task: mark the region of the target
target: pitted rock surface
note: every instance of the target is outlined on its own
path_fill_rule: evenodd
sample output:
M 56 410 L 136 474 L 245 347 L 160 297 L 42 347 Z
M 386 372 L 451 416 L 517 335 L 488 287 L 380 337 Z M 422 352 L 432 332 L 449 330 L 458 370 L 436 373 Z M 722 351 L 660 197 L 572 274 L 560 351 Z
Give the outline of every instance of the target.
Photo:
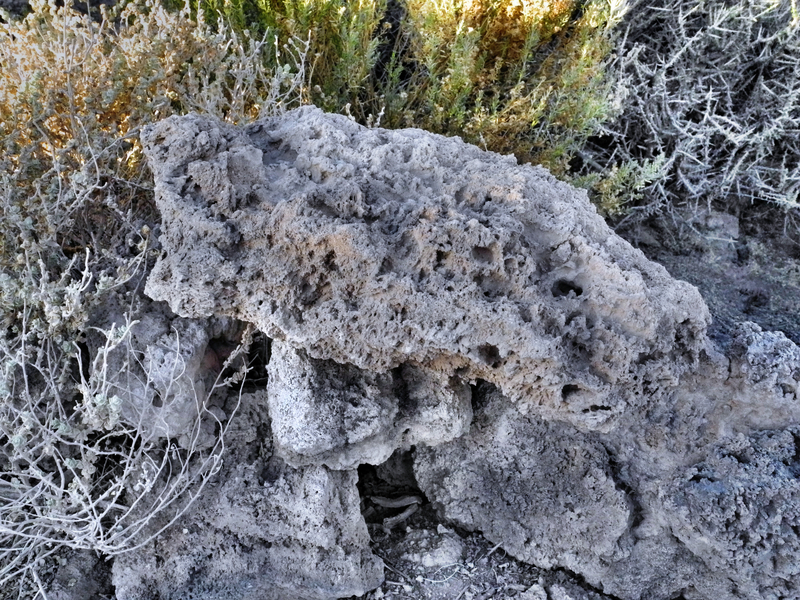
M 323 466 L 294 469 L 272 453 L 266 403 L 262 393 L 230 397 L 229 405 L 239 405 L 227 438 L 230 448 L 220 478 L 205 488 L 189 511 L 185 512 L 167 533 L 136 551 L 117 557 L 112 571 L 118 600 L 173 599 L 320 600 L 363 594 L 383 582 L 383 563 L 369 550 L 369 534 L 360 513 L 355 471 L 332 471 Z M 169 515 L 148 524 L 152 530 L 166 525 Z
M 503 541 L 505 549 L 513 555 L 546 568 L 562 567 L 581 572 L 598 568 L 594 565 L 604 557 L 609 562 L 624 557 L 632 514 L 626 493 L 618 487 L 612 475 L 606 450 L 598 441 L 563 423 L 545 423 L 531 416 L 524 416 L 492 386 L 484 384 L 476 392 L 478 404 L 471 431 L 457 440 L 436 448 L 418 448 L 415 459 L 415 473 L 421 487 L 431 500 L 442 505 L 445 516 L 463 528 L 482 531 L 491 541 Z M 515 523 L 507 522 L 510 511 L 516 515 Z
M 296 467 L 312 464 L 323 464 L 334 469 L 355 469 L 361 464 L 379 465 L 387 461 L 396 449 L 407 449 L 416 444 L 436 445 L 460 436 L 468 431 L 472 417 L 471 395 L 469 387 L 458 379 L 437 380 L 432 373 L 407 365 L 386 373 L 372 373 L 353 366 L 313 359 L 283 342 L 275 341 L 272 345 L 269 373 L 268 400 L 277 454 Z
M 364 128 L 345 118 L 308 107 L 242 130 L 196 115 L 166 119 L 141 135 L 156 178 L 157 202 L 164 217 L 163 254 L 148 280 L 146 292 L 183 317 L 229 316 L 256 324 L 264 333 L 306 350 L 310 356 L 383 372 L 410 361 L 444 374 L 489 380 L 527 409 L 590 429 L 610 429 L 619 416 L 654 397 L 644 391 L 645 381 L 677 379 L 695 361 L 702 346 L 709 313 L 695 288 L 673 278 L 612 232 L 583 193 L 554 179 L 548 172 L 449 138 L 414 130 L 391 131 Z
M 692 600 L 797 597 L 800 584 L 797 433 L 800 422 L 800 349 L 784 335 L 740 323 L 725 355 L 706 336 L 710 312 L 694 287 L 674 279 L 611 231 L 581 192 L 557 181 L 544 170 L 425 131 L 366 129 L 345 118 L 307 107 L 241 129 L 197 114 L 167 119 L 143 131 L 142 142 L 154 173 L 158 206 L 162 214 L 161 254 L 145 289 L 183 319 L 232 319 L 252 323 L 272 340 L 268 384 L 247 400 L 263 425 L 232 443 L 219 486 L 204 491 L 197 505 L 205 516 L 181 517 L 200 531 L 188 542 L 169 529 L 161 544 L 177 557 L 174 568 L 151 567 L 144 549 L 115 564 L 116 589 L 183 599 L 202 589 L 206 598 L 234 598 L 247 585 L 300 590 L 297 597 L 334 598 L 357 594 L 380 584 L 380 561 L 372 554 L 356 486 L 361 465 L 378 465 L 374 472 L 407 482 L 410 449 L 417 483 L 446 523 L 479 532 L 517 559 L 584 581 L 581 590 L 542 583 L 524 592 L 530 596 Z M 198 557 L 197 546 L 205 549 L 197 571 L 180 571 Z M 203 332 L 189 358 L 202 357 Z

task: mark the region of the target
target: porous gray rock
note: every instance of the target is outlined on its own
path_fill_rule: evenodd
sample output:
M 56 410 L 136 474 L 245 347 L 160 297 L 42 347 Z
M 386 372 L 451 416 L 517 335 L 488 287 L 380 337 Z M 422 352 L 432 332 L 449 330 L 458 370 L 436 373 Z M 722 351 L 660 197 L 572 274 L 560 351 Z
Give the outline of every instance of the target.
M 759 432 L 747 437 L 741 434 L 726 440 L 715 446 L 704 461 L 682 470 L 664 490 L 666 505 L 676 515 L 672 522 L 672 533 L 713 572 L 727 572 L 740 596 L 756 598 L 778 597 L 783 598 L 800 597 L 800 565 L 796 559 L 800 554 L 800 538 L 798 531 L 800 516 L 800 429 L 793 427 L 785 430 Z M 718 590 L 715 596 L 722 597 L 727 590 Z
M 186 317 L 229 316 L 256 324 L 265 333 L 304 350 L 313 358 L 333 360 L 380 373 L 410 361 L 442 374 L 491 381 L 526 409 L 587 428 L 609 430 L 629 409 L 658 399 L 658 390 L 644 390 L 648 379 L 670 384 L 695 363 L 703 344 L 708 312 L 696 289 L 673 278 L 612 232 L 581 192 L 555 179 L 545 169 L 517 164 L 515 158 L 484 152 L 459 140 L 415 130 L 390 131 L 363 128 L 345 117 L 306 107 L 242 130 L 199 115 L 170 118 L 144 130 L 142 140 L 156 179 L 157 203 L 166 221 L 161 239 L 164 252 L 148 279 L 146 293 Z
M 795 396 L 790 398 L 778 381 L 800 375 L 800 368 L 789 375 L 796 347 L 782 335 L 766 334 L 752 324 L 743 324 L 730 360 L 719 355 L 705 356 L 698 371 L 684 378 L 662 404 L 612 432 L 587 432 L 562 423 L 548 423 L 523 414 L 493 386 L 481 385 L 474 391 L 475 417 L 469 434 L 433 448 L 418 448 L 415 453 L 415 474 L 423 491 L 439 506 L 443 515 L 469 530 L 479 530 L 516 557 L 541 566 L 564 568 L 580 573 L 594 587 L 619 598 L 671 598 L 681 593 L 686 599 L 794 597 L 800 580 L 793 566 L 800 555 L 794 530 L 800 520 L 796 487 L 800 465 L 795 448 L 800 411 Z M 742 376 L 731 366 L 745 362 L 758 377 Z
M 620 463 L 619 436 L 583 431 L 567 423 L 545 421 L 530 414 L 525 415 L 494 386 L 483 382 L 474 391 L 475 417 L 469 434 L 436 447 L 415 449 L 414 469 L 419 485 L 445 518 L 470 531 L 478 530 L 518 559 L 549 569 L 564 569 L 581 574 L 589 584 L 619 598 L 668 598 L 701 575 L 702 564 L 681 545 L 675 543 L 669 530 L 668 511 L 647 494 L 646 477 L 668 469 L 641 447 Z
M 407 364 L 388 373 L 372 373 L 353 366 L 313 359 L 283 342 L 274 341 L 269 366 L 268 404 L 274 432 L 275 451 L 290 464 L 297 467 L 313 464 L 323 464 L 334 469 L 355 469 L 361 464 L 379 465 L 387 461 L 396 449 L 407 449 L 416 444 L 435 445 L 455 438 L 468 431 L 472 417 L 470 387 L 454 377 L 452 381 L 437 379 L 435 374 Z
M 470 530 L 481 530 L 490 541 L 502 542 L 506 551 L 519 558 L 545 568 L 561 567 L 585 574 L 598 570 L 597 561 L 613 562 L 625 556 L 632 516 L 626 493 L 617 486 L 610 469 L 608 453 L 599 441 L 564 423 L 548 423 L 530 415 L 523 415 L 493 386 L 484 384 L 475 391 L 478 406 L 470 433 L 438 448 L 417 448 L 415 458 L 415 474 L 421 487 L 432 501 L 440 505 L 447 519 Z M 514 522 L 509 521 L 509 514 L 514 514 Z M 600 577 L 587 575 L 590 581 Z
M 789 404 L 796 402 L 800 394 L 800 382 L 797 377 L 800 372 L 800 348 L 790 340 L 781 332 L 766 332 L 754 323 L 747 322 L 739 324 L 733 335 L 731 353 L 733 362 L 731 375 L 744 379 L 743 386 L 748 392 L 755 391 L 766 393 L 767 398 L 776 396 L 785 400 Z
M 361 595 L 383 582 L 383 563 L 369 551 L 369 534 L 360 513 L 360 498 L 356 488 L 357 476 L 354 471 L 332 471 L 321 465 L 295 469 L 273 454 L 264 392 L 231 397 L 229 404 L 240 404 L 225 438 L 230 450 L 217 480 L 203 488 L 190 510 L 182 514 L 167 532 L 140 548 L 117 557 L 112 570 L 117 600 L 144 600 L 166 598 L 178 600 L 320 600 Z M 152 520 L 148 525 L 149 532 L 158 531 L 176 517 L 174 512 Z
M 784 336 L 742 323 L 725 355 L 706 336 L 710 313 L 696 289 L 673 278 L 609 230 L 583 193 L 555 180 L 544 170 L 447 138 L 415 130 L 366 129 L 345 118 L 307 107 L 241 129 L 198 114 L 171 118 L 145 129 L 141 139 L 155 176 L 157 202 L 163 217 L 162 254 L 147 281 L 146 292 L 185 319 L 232 318 L 252 323 L 273 340 L 268 388 L 258 403 L 270 421 L 265 462 L 233 458 L 217 491 L 203 496 L 202 513 L 224 515 L 189 545 L 170 533 L 165 539 L 177 557 L 199 545 L 235 559 L 225 572 L 241 571 L 241 581 L 275 582 L 331 598 L 376 584 L 378 568 L 356 507 L 356 466 L 388 460 L 405 465 L 396 452 L 415 446 L 413 466 L 419 486 L 447 521 L 482 533 L 514 556 L 544 568 L 573 571 L 587 582 L 583 591 L 549 583 L 539 586 L 551 597 L 600 597 L 601 593 L 624 599 L 797 597 L 797 507 L 795 442 L 800 420 L 800 350 Z M 164 595 L 201 580 L 210 599 L 215 565 L 206 560 L 200 574 L 161 584 Z M 318 576 L 307 563 L 293 570 L 301 547 L 320 563 Z M 247 538 L 250 550 L 237 550 L 232 536 Z M 321 523 L 329 532 L 316 538 L 307 529 Z M 304 517 L 292 518 L 289 505 L 298 505 Z

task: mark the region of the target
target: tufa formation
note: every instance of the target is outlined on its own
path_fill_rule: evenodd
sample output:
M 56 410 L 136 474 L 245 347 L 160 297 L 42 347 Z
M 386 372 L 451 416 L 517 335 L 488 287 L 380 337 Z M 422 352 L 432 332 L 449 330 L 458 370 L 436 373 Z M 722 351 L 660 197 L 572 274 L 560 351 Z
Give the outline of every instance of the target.
M 183 346 L 188 372 L 175 402 L 207 388 L 210 343 L 250 324 L 269 339 L 268 382 L 218 401 L 213 414 L 228 428 L 224 466 L 191 508 L 154 541 L 115 560 L 113 575 L 119 600 L 151 598 L 290 598 L 324 600 L 365 594 L 383 581 L 383 563 L 371 551 L 358 468 L 373 464 L 386 480 L 409 478 L 403 466 L 412 465 L 414 483 L 445 523 L 482 534 L 518 559 L 545 569 L 575 574 L 592 598 L 703 600 L 800 597 L 800 349 L 784 336 L 742 322 L 724 353 L 706 335 L 710 314 L 696 288 L 675 279 L 611 231 L 582 192 L 558 181 L 545 170 L 422 130 L 364 129 L 347 118 L 306 107 L 241 128 L 197 115 L 170 118 L 144 130 L 141 140 L 155 176 L 157 203 L 162 214 L 161 255 L 147 281 L 146 292 L 175 325 L 158 331 L 185 331 L 193 343 Z M 198 417 L 161 405 L 171 426 L 165 434 L 179 439 L 184 422 Z M 165 332 L 138 333 L 142 354 L 164 361 L 149 343 Z M 127 403 L 153 402 L 144 394 L 130 393 Z

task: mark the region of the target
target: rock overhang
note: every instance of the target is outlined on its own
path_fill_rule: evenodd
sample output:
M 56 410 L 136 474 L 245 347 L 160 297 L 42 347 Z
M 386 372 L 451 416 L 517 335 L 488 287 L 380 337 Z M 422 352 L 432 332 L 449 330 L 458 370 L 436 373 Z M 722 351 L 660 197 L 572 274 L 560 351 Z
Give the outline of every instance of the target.
M 409 361 L 470 380 L 486 379 L 530 410 L 560 417 L 590 429 L 609 429 L 621 414 L 645 401 L 646 391 L 635 384 L 656 376 L 662 381 L 679 377 L 704 349 L 708 312 L 696 288 L 675 280 L 612 232 L 582 192 L 556 180 L 542 168 L 517 164 L 515 158 L 486 152 L 460 141 L 415 130 L 390 131 L 364 128 L 345 118 L 308 107 L 240 129 L 199 115 L 170 118 L 143 132 L 144 149 L 155 171 L 157 201 L 164 218 L 163 253 L 147 282 L 146 292 L 155 299 L 167 301 L 178 315 L 204 318 L 214 314 L 240 318 L 316 357 L 385 372 Z

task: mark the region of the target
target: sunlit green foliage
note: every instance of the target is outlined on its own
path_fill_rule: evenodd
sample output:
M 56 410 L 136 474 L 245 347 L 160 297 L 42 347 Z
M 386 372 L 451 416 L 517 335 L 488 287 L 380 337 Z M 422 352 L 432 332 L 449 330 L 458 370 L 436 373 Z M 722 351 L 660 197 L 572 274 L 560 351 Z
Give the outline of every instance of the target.
M 441 134 L 456 135 L 491 150 L 514 154 L 522 161 L 543 164 L 560 177 L 568 174 L 571 159 L 590 134 L 619 111 L 622 89 L 616 89 L 606 67 L 613 51 L 614 26 L 624 15 L 624 4 L 606 0 L 414 0 L 399 3 L 382 0 L 294 0 L 248 3 L 243 0 L 200 0 L 200 6 L 209 19 L 219 12 L 237 25 L 285 40 L 292 36 L 309 39 L 308 99 L 325 110 L 350 114 L 361 123 L 392 127 L 419 127 Z

